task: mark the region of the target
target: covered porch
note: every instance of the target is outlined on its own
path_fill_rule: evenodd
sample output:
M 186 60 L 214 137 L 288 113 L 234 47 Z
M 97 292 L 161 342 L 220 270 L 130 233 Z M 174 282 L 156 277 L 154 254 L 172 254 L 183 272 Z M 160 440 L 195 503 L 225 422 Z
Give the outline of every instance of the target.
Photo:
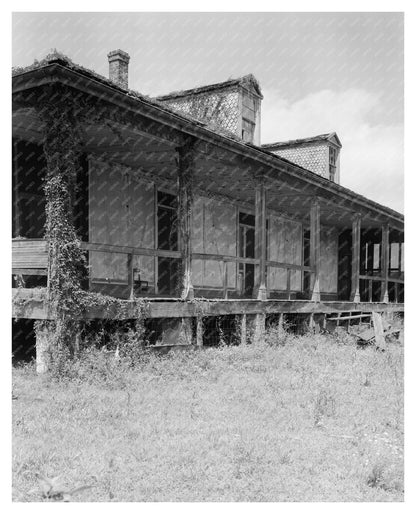
M 90 116 L 84 114 L 74 121 L 74 130 L 82 129 L 83 155 L 74 195 L 74 223 L 87 258 L 89 272 L 84 281 L 85 288 L 128 300 L 137 297 L 168 300 L 210 299 L 276 301 L 329 302 L 404 303 L 403 250 L 403 216 L 254 145 L 237 141 L 226 134 L 219 134 L 158 104 L 138 97 L 134 98 L 80 74 L 54 62 L 40 74 L 35 70 L 30 84 L 19 76 L 15 81 L 13 124 L 14 147 L 13 168 L 13 256 L 12 271 L 15 287 L 47 286 L 51 264 L 48 254 L 48 242 L 43 239 L 45 201 L 41 187 L 46 164 L 41 155 L 46 130 L 35 105 L 43 96 L 50 98 L 50 84 L 59 76 L 61 98 L 88 104 Z M 33 92 L 36 86 L 36 103 Z

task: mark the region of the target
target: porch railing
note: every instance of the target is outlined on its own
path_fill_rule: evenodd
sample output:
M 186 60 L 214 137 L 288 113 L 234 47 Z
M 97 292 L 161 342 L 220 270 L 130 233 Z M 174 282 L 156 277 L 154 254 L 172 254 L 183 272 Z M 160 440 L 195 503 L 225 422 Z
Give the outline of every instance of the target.
M 359 274 L 360 286 L 360 291 L 365 291 L 366 301 L 370 302 L 377 301 L 381 301 L 381 298 L 375 299 L 374 296 L 374 282 L 381 285 L 385 283 L 386 279 L 382 275 Z M 403 273 L 398 273 L 399 276 L 389 275 L 387 279 L 388 284 L 394 284 L 394 302 L 399 304 L 399 286 L 400 284 L 404 285 L 404 277 Z
M 48 260 L 47 243 L 45 239 L 14 239 L 12 243 L 12 274 L 35 275 L 47 275 Z M 174 251 L 127 246 L 88 242 L 82 242 L 81 247 L 84 251 L 126 255 L 127 282 L 121 281 L 122 285 L 127 285 L 130 297 L 134 292 L 134 256 L 161 257 L 179 259 L 183 256 L 180 251 Z M 229 270 L 228 263 L 243 264 L 251 264 L 255 265 L 259 263 L 259 259 L 217 254 L 210 254 L 193 252 L 192 260 L 215 261 L 222 264 L 222 288 L 222 296 L 228 299 L 229 289 L 236 289 L 238 293 L 242 293 L 240 289 L 241 284 L 236 284 L 235 288 L 228 287 Z M 286 269 L 287 275 L 286 292 L 288 297 L 292 289 L 291 284 L 291 271 L 312 272 L 311 267 L 269 260 L 266 263 L 267 269 L 273 268 Z M 109 279 L 102 280 L 107 283 L 112 283 Z M 91 279 L 95 281 L 100 279 Z
M 18 275 L 47 275 L 48 261 L 47 242 L 43 239 L 13 239 L 12 244 L 12 273 Z M 127 282 L 121 282 L 128 287 L 130 298 L 134 292 L 134 256 L 161 257 L 179 259 L 183 256 L 180 251 L 174 251 L 104 244 L 82 242 L 81 247 L 84 251 L 126 255 Z M 193 260 L 216 261 L 221 263 L 223 272 L 222 283 L 222 297 L 228 298 L 229 290 L 234 288 L 228 287 L 228 263 L 242 264 L 259 264 L 258 259 L 218 254 L 195 253 L 191 254 Z M 293 271 L 313 273 L 313 267 L 268 260 L 266 262 L 267 270 L 274 268 L 285 269 L 287 272 L 286 293 L 289 298 L 292 289 L 291 276 Z M 360 275 L 359 279 L 368 292 L 368 301 L 373 301 L 373 282 L 383 283 L 386 279 L 379 275 Z M 399 285 L 404 283 L 403 273 L 398 276 L 388 276 L 387 281 L 395 284 L 395 301 L 397 302 Z M 235 288 L 239 293 L 239 284 Z

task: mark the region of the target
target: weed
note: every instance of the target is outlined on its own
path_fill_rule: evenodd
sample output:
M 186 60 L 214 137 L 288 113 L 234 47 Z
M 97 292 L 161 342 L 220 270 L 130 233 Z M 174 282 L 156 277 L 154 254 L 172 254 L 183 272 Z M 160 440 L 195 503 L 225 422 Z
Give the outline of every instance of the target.
M 158 355 L 144 349 L 133 361 L 122 353 L 122 338 L 107 337 L 105 350 L 102 343 L 81 345 L 79 358 L 73 360 L 62 378 L 54 381 L 36 374 L 33 364 L 13 369 L 13 389 L 18 399 L 13 402 L 13 500 L 18 501 L 54 501 L 61 498 L 46 497 L 37 489 L 35 496 L 27 493 L 38 485 L 37 472 L 46 477 L 64 476 L 69 491 L 82 484 L 94 484 L 93 488 L 75 492 L 71 500 L 92 501 L 399 501 L 403 499 L 403 358 L 403 347 L 392 344 L 390 358 L 370 347 L 357 351 L 353 345 L 335 345 L 332 336 L 291 336 L 286 343 L 207 348 L 202 352 L 184 351 Z M 361 387 L 367 373 L 372 387 Z M 121 359 L 115 360 L 114 353 L 118 343 Z
M 317 426 L 321 425 L 324 417 L 331 417 L 335 415 L 335 399 L 332 393 L 323 387 L 319 392 L 315 399 L 314 406 L 313 414 L 314 420 L 314 425 Z

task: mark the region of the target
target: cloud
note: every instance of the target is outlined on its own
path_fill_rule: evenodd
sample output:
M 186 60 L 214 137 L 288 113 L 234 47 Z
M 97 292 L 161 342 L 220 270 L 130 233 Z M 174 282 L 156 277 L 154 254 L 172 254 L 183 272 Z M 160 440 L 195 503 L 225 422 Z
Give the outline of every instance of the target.
M 264 97 L 262 108 L 262 143 L 267 143 L 311 136 L 336 131 L 343 145 L 341 152 L 341 184 L 369 198 L 403 213 L 404 182 L 403 163 L 403 126 L 398 124 L 374 123 L 373 119 L 383 118 L 381 97 L 362 89 L 349 89 L 344 91 L 323 90 L 309 95 L 295 102 L 290 102 L 275 91 L 263 91 Z

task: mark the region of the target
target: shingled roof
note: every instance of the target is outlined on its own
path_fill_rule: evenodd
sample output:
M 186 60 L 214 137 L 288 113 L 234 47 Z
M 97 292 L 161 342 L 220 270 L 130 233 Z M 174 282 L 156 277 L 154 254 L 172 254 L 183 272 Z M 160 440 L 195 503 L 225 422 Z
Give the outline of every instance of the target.
M 343 147 L 335 131 L 330 133 L 305 138 L 271 143 L 260 145 L 265 149 L 273 149 L 285 147 L 289 147 L 301 145 L 306 143 L 310 143 L 322 141 L 327 141 L 331 139 L 335 139 L 338 146 Z
M 156 97 L 154 98 L 160 101 L 164 101 L 194 95 L 230 88 L 237 86 L 247 87 L 252 89 L 263 99 L 259 82 L 257 80 L 251 73 L 242 77 L 236 79 L 232 79 L 222 82 L 181 91 L 172 92 L 168 94 Z

